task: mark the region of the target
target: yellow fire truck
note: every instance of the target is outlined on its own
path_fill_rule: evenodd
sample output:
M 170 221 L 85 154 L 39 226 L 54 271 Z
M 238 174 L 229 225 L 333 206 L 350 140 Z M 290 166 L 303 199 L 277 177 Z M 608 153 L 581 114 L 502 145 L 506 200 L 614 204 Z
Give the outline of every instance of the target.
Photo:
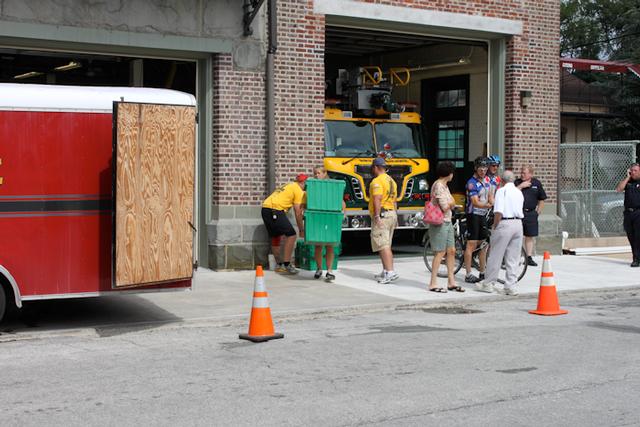
M 427 178 L 429 163 L 426 157 L 420 114 L 409 111 L 410 106 L 397 103 L 391 99 L 391 92 L 394 86 L 403 86 L 409 83 L 409 70 L 405 68 L 394 68 L 384 75 L 380 67 L 361 67 L 351 71 L 341 70 L 336 85 L 336 91 L 340 99 L 327 101 L 324 114 L 325 136 L 325 152 L 324 165 L 331 178 L 344 180 L 346 184 L 344 196 L 346 207 L 346 217 L 343 223 L 343 231 L 348 231 L 369 229 L 371 224 L 368 211 L 369 185 L 373 177 L 371 173 L 371 163 L 376 156 L 384 157 L 389 167 L 388 173 L 397 184 L 398 190 L 398 228 L 411 229 L 422 227 L 422 214 L 424 203 L 429 197 L 429 188 Z

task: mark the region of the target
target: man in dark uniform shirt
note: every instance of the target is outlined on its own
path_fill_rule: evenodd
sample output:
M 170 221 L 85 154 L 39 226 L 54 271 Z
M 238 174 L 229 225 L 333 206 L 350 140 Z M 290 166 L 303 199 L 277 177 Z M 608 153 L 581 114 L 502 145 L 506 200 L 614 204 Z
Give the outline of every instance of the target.
M 543 210 L 545 200 L 547 196 L 540 181 L 533 177 L 534 170 L 532 165 L 526 165 L 521 168 L 521 178 L 515 181 L 515 186 L 522 191 L 524 198 L 523 210 L 524 214 L 524 219 L 522 220 L 523 228 L 525 250 L 527 255 L 527 264 L 530 266 L 538 266 L 532 257 L 534 248 L 534 239 L 538 234 L 538 216 Z
M 616 191 L 620 192 L 624 191 L 624 229 L 626 233 L 632 249 L 633 259 L 630 267 L 636 267 L 640 266 L 640 165 L 636 163 L 629 168 L 627 175 L 616 187 Z

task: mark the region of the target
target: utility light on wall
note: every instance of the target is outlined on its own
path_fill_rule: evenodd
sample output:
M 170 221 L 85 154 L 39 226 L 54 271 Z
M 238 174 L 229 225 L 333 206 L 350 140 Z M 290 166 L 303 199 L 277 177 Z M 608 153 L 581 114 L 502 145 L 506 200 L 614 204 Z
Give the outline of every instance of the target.
M 520 103 L 522 108 L 525 108 L 529 106 L 532 100 L 532 92 L 527 90 L 522 90 L 524 91 L 520 91 Z
M 82 67 L 81 63 L 74 61 L 70 61 L 69 63 L 64 65 L 60 66 L 54 68 L 55 71 L 66 71 Z

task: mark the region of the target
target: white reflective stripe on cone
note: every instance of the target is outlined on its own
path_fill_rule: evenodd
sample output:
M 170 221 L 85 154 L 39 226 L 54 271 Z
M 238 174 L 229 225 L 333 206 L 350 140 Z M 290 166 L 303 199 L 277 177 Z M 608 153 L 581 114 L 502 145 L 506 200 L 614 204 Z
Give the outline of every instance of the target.
M 266 292 L 266 288 L 265 284 L 264 277 L 256 277 L 254 289 L 254 292 Z
M 555 282 L 554 277 L 542 277 L 541 280 L 540 286 L 555 286 Z
M 266 297 L 254 297 L 253 300 L 253 308 L 269 308 L 268 298 Z
M 550 260 L 543 260 L 542 270 L 540 271 L 545 272 L 549 272 L 553 271 L 551 269 Z

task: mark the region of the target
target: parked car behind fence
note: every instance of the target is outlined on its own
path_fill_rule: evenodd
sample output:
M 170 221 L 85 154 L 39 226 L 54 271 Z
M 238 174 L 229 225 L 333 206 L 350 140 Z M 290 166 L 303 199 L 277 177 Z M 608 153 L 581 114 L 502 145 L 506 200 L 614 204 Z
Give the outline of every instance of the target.
M 563 230 L 569 232 L 570 237 L 595 237 L 624 235 L 622 224 L 622 216 L 624 195 L 614 191 L 618 182 L 624 177 L 629 166 L 636 161 L 639 141 L 611 141 L 607 142 L 591 142 L 572 144 L 560 144 L 559 169 L 559 185 L 560 215 L 563 220 Z

